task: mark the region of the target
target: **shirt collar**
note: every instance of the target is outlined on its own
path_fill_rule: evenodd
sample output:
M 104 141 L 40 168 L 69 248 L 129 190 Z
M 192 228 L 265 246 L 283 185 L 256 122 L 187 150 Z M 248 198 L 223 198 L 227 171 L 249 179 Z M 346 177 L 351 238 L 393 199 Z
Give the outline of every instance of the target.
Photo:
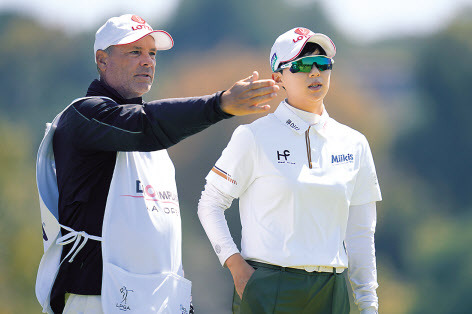
M 291 106 L 284 100 L 279 105 L 274 114 L 285 126 L 299 134 L 303 134 L 310 126 L 320 133 L 322 133 L 326 126 L 329 116 L 324 106 L 321 116 L 316 114 L 300 110 Z
M 107 84 L 102 80 L 95 79 L 90 85 L 87 92 L 86 96 L 105 96 L 111 98 L 119 104 L 143 104 L 142 97 L 139 97 L 128 99 L 123 98 L 117 91 Z

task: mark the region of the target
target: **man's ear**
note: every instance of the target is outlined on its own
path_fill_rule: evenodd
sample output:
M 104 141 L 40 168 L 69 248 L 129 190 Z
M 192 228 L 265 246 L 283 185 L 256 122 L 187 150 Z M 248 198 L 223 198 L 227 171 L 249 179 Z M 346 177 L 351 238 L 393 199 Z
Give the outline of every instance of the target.
M 102 50 L 97 50 L 96 54 L 96 58 L 97 66 L 100 70 L 102 72 L 104 72 L 106 69 L 108 62 L 108 53 Z

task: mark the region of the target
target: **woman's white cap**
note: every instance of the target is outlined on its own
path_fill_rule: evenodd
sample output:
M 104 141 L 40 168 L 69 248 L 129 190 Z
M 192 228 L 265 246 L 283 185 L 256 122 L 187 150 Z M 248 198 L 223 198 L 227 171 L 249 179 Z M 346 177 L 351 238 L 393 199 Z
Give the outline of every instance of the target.
M 298 57 L 307 42 L 312 42 L 320 45 L 325 51 L 328 57 L 333 58 L 336 53 L 336 48 L 334 42 L 326 35 L 319 33 L 315 33 L 306 28 L 298 27 L 299 28 L 294 28 L 286 32 L 278 37 L 272 47 L 270 55 L 270 64 L 272 71 L 276 71 L 281 63 L 291 61 Z
M 167 50 L 172 48 L 174 43 L 172 37 L 166 32 L 162 30 L 153 30 L 151 26 L 143 19 L 136 15 L 130 14 L 126 14 L 118 17 L 112 17 L 101 27 L 100 27 L 96 33 L 94 47 L 94 54 L 96 55 L 97 50 L 104 50 L 109 47 L 115 45 L 122 45 L 131 43 L 139 40 L 147 35 L 151 35 L 155 40 L 156 48 L 159 50 Z

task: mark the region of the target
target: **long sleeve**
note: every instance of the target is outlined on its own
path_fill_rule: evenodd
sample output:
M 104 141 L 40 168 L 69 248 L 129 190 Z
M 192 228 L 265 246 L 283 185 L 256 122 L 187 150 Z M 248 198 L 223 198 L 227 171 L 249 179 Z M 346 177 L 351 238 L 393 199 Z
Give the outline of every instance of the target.
M 146 103 L 143 107 L 147 118 L 152 126 L 154 134 L 164 133 L 172 146 L 189 136 L 199 132 L 221 120 L 231 118 L 233 116 L 222 111 L 221 108 L 220 97 L 223 92 L 219 92 L 215 94 L 197 97 L 177 98 L 159 100 Z
M 212 183 L 207 183 L 203 192 L 202 192 L 198 207 L 198 215 L 201 223 L 222 265 L 224 265 L 227 259 L 232 255 L 239 252 L 239 251 L 230 233 L 225 217 L 224 212 L 231 204 L 234 198 L 218 189 Z
M 349 260 L 348 274 L 354 294 L 354 299 L 359 308 L 362 313 L 377 313 L 378 307 L 378 300 L 376 290 L 378 288 L 375 252 L 375 243 L 374 238 L 376 223 L 376 206 L 375 202 L 360 205 L 350 206 L 348 222 L 345 241 Z
M 102 98 L 94 98 L 77 102 L 65 113 L 61 119 L 59 127 L 66 126 L 71 138 L 79 149 L 94 151 L 150 151 L 168 148 L 189 136 L 199 132 L 211 125 L 230 116 L 221 111 L 219 100 L 221 92 L 212 95 L 196 97 L 169 99 L 154 101 L 143 104 L 119 104 L 110 99 Z

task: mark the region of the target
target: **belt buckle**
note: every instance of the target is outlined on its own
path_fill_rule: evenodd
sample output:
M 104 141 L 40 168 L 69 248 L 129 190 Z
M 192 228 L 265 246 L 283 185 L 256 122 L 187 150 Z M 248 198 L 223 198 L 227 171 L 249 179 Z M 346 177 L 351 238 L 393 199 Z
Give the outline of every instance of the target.
M 308 272 L 320 272 L 333 273 L 335 270 L 337 274 L 338 273 L 337 269 L 333 267 L 329 266 L 303 266 L 303 269 Z
M 317 266 L 306 266 L 304 267 L 305 271 L 310 272 L 310 273 L 314 271 L 318 271 L 319 267 Z
M 320 266 L 320 267 L 319 271 L 322 272 L 332 273 L 333 271 L 333 267 L 325 266 Z

